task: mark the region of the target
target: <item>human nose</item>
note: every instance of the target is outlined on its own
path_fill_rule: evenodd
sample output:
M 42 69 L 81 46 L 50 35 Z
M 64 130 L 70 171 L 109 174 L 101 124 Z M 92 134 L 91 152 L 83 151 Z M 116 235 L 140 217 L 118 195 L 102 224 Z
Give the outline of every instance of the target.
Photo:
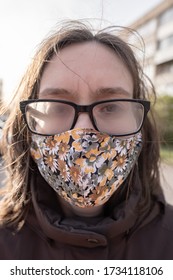
M 94 129 L 94 127 L 92 123 L 88 113 L 85 113 L 83 112 L 78 114 L 78 118 L 74 127 L 75 128 L 89 128 Z

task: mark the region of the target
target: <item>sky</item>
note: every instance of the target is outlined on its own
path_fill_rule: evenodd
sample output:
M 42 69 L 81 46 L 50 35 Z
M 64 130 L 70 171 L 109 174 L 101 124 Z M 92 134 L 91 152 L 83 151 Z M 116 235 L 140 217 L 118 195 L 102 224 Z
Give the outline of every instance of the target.
M 148 12 L 163 0 L 82 0 L 0 0 L 0 79 L 3 79 L 3 92 L 5 100 L 11 98 L 24 72 L 32 58 L 36 50 L 38 45 L 56 25 L 60 20 L 67 19 L 78 19 L 91 18 L 102 19 L 106 25 L 116 25 L 127 26 Z

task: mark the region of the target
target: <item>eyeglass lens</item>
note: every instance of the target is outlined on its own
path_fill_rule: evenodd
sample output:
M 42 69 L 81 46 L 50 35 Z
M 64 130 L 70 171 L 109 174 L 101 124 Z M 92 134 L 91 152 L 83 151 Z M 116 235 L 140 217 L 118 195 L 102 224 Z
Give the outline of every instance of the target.
M 112 102 L 108 101 L 108 102 L 101 103 L 94 106 L 92 112 L 94 121 L 96 126 L 99 131 L 114 135 L 120 135 L 134 133 L 138 131 L 143 121 L 144 113 L 144 108 L 142 104 L 137 102 L 123 101 L 116 101 Z M 35 133 L 51 135 L 60 133 L 71 129 L 75 116 L 75 108 L 69 104 L 57 102 L 45 101 L 35 102 L 31 103 L 26 106 L 26 117 L 29 128 Z

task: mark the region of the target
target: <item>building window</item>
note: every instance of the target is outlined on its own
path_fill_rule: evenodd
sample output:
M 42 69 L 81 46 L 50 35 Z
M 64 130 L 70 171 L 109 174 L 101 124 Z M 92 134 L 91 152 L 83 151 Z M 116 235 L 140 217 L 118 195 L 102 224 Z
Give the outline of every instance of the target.
M 158 75 L 168 73 L 173 73 L 173 60 L 170 61 L 165 63 L 163 63 L 159 65 L 157 65 L 156 70 L 156 75 Z
M 173 45 L 173 34 L 159 41 L 158 42 L 158 47 L 156 48 L 160 49 L 163 49 L 168 47 L 172 45 Z

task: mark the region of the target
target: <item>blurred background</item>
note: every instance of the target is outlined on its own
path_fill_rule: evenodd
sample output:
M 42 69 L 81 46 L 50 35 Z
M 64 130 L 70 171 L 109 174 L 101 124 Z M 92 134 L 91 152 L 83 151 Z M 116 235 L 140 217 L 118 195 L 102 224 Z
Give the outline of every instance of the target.
M 173 186 L 173 86 L 173 0 L 120 0 L 43 0 L 0 0 L 0 36 L 1 40 L 0 47 L 0 98 L 1 102 L 7 102 L 11 99 L 20 80 L 35 52 L 39 43 L 44 39 L 52 29 L 56 28 L 56 24 L 63 19 L 97 19 L 98 28 L 102 28 L 108 25 L 114 25 L 127 26 L 136 29 L 143 38 L 145 43 L 145 52 L 144 69 L 147 74 L 155 85 L 157 94 L 157 101 L 155 107 L 155 112 L 156 118 L 161 134 L 161 146 L 162 166 L 161 168 L 163 184 Z M 5 120 L 5 116 L 1 116 L 0 121 L 0 127 L 2 127 Z

